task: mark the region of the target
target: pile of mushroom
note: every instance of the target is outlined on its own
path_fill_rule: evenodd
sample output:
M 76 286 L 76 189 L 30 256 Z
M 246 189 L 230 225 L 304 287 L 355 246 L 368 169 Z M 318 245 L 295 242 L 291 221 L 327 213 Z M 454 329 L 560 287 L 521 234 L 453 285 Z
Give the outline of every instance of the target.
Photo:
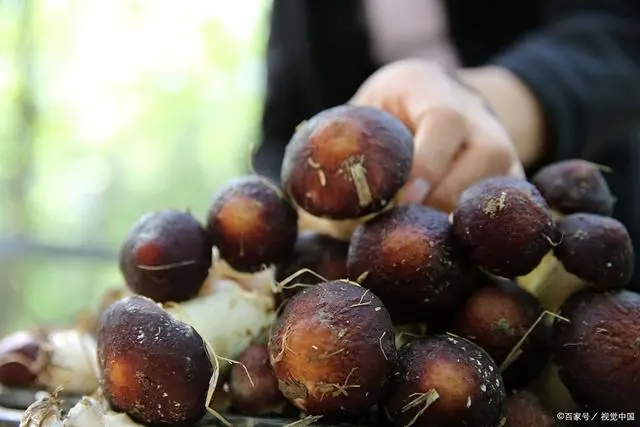
M 209 411 L 225 424 L 225 414 L 289 417 L 296 426 L 315 422 L 369 425 L 449 427 L 553 426 L 552 412 L 576 407 L 586 411 L 633 411 L 640 408 L 640 295 L 625 288 L 633 275 L 633 247 L 625 226 L 611 217 L 614 201 L 599 167 L 583 160 L 567 160 L 544 168 L 530 181 L 497 175 L 466 188 L 453 212 L 441 212 L 422 205 L 397 205 L 394 198 L 409 178 L 414 150 L 411 132 L 395 117 L 373 108 L 341 106 L 323 111 L 297 127 L 286 149 L 280 185 L 254 175 L 234 179 L 215 196 L 202 224 L 189 212 L 167 209 L 146 214 L 129 229 L 121 249 L 120 264 L 126 288 L 102 303 L 89 330 L 19 332 L 0 341 L 0 382 L 8 387 L 41 388 L 51 393 L 27 409 L 22 426 L 195 425 Z M 61 410 L 59 385 L 67 393 L 86 396 L 68 414 Z M 74 333 L 75 344 L 57 344 L 62 333 Z

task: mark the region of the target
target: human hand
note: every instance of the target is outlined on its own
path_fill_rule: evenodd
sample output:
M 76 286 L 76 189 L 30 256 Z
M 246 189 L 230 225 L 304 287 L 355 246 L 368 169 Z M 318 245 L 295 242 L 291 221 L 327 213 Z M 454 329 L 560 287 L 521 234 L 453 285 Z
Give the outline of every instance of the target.
M 516 151 L 507 132 L 482 96 L 465 85 L 452 74 L 438 65 L 428 61 L 411 59 L 395 62 L 380 69 L 365 82 L 351 100 L 351 104 L 380 108 L 398 117 L 414 132 L 415 150 L 414 164 L 410 180 L 401 191 L 399 197 L 399 203 L 423 203 L 447 212 L 453 209 L 460 194 L 476 181 L 487 177 L 506 174 L 524 178 L 524 172 Z

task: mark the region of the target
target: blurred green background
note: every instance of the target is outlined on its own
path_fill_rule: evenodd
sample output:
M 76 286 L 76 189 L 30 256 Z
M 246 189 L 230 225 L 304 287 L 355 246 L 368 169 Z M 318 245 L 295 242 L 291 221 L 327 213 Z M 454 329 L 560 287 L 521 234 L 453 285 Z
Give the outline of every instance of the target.
M 224 182 L 248 170 L 250 153 L 257 136 L 263 86 L 263 54 L 266 43 L 266 20 L 269 4 L 267 0 L 107 0 L 0 0 L 0 328 L 3 332 L 37 324 L 71 321 L 78 311 L 92 303 L 107 288 L 122 283 L 116 260 L 118 248 L 129 227 L 146 211 L 168 208 L 188 208 L 202 220 L 211 197 Z

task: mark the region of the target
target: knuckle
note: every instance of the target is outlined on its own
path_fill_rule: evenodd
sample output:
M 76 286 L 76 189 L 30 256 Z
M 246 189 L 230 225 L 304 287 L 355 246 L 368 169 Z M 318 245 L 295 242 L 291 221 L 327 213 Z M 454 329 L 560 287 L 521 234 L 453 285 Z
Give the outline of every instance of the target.
M 426 108 L 421 116 L 432 123 L 437 123 L 439 128 L 445 128 L 453 130 L 466 129 L 467 127 L 467 121 L 465 115 L 455 107 L 442 103 L 444 104 L 433 105 Z
M 492 145 L 486 147 L 485 154 L 486 160 L 497 173 L 508 173 L 513 166 L 514 160 L 511 147 L 504 145 Z
M 454 125 L 463 126 L 465 123 L 465 118 L 463 114 L 457 109 L 452 106 L 446 105 L 441 105 L 433 108 L 432 114 L 434 114 L 438 120 L 440 120 L 449 125 Z
M 456 201 L 459 195 L 458 193 L 451 191 L 444 192 L 440 190 L 436 190 L 434 193 L 430 194 L 428 198 L 425 200 L 424 204 L 429 206 L 437 210 L 445 212 L 450 212 L 454 209 Z

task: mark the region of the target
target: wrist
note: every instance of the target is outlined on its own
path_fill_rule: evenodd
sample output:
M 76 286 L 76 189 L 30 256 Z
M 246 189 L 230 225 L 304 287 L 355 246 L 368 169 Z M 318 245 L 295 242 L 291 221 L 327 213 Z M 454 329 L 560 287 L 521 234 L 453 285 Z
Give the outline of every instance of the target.
M 465 69 L 459 70 L 457 74 L 461 81 L 481 94 L 487 101 L 508 133 L 515 147 L 521 162 L 526 167 L 536 163 L 543 155 L 545 150 L 544 137 L 544 123 L 542 110 L 532 91 L 516 76 L 506 69 L 499 67 L 480 67 L 482 68 Z

